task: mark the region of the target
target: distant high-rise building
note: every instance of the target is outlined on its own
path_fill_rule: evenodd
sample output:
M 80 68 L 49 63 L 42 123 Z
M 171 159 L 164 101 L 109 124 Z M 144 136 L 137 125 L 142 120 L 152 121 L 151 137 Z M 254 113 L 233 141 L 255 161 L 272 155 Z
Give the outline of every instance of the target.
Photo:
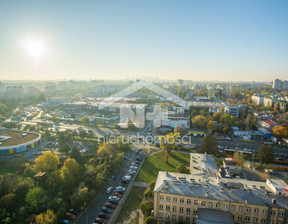
M 282 89 L 280 88 L 284 89 L 288 89 L 288 83 L 285 79 L 285 81 L 283 81 L 279 79 L 275 79 L 274 81 L 273 79 L 272 88 L 277 89 Z

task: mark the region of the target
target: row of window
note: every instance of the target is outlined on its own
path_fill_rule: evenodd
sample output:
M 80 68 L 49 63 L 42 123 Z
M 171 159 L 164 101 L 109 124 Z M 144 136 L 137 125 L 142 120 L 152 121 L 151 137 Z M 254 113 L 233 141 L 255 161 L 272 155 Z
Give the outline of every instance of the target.
M 252 208 L 250 207 L 246 207 L 245 210 L 246 213 L 252 213 Z M 259 208 L 255 208 L 253 211 L 255 215 L 258 215 L 260 212 Z M 244 207 L 242 206 L 238 206 L 238 212 L 244 212 Z M 201 207 L 206 207 L 206 201 L 201 201 L 200 204 Z M 214 205 L 213 202 L 208 202 L 208 208 L 213 208 Z M 236 211 L 236 205 L 231 205 L 230 210 L 232 211 Z M 198 208 L 199 204 L 198 200 L 194 200 L 194 206 Z M 224 210 L 229 210 L 229 206 L 228 204 L 224 204 L 223 207 Z M 220 209 L 221 208 L 221 204 L 219 203 L 215 203 L 215 207 Z M 262 210 L 262 214 L 263 216 L 267 216 L 267 210 Z M 284 212 L 279 212 L 278 216 L 281 218 L 282 217 L 284 217 Z M 187 198 L 186 203 L 187 205 L 191 205 L 191 200 Z M 272 210 L 271 212 L 271 216 L 275 216 L 276 215 L 276 211 Z M 182 198 L 179 199 L 180 204 L 184 204 L 184 199 Z M 177 200 L 179 200 L 175 197 L 173 197 L 173 203 L 177 203 Z M 166 198 L 166 202 L 170 202 L 170 198 L 168 195 Z M 160 201 L 164 201 L 164 196 L 160 196 Z M 166 206 L 166 211 L 168 211 L 170 210 L 170 206 Z M 163 204 L 161 209 L 161 204 L 160 206 L 160 210 L 162 210 L 163 210 Z M 169 210 L 167 210 L 167 207 L 169 207 Z
M 182 221 L 190 222 L 192 220 L 194 223 L 194 218 L 188 217 L 184 217 L 180 215 L 178 219 L 178 220 L 176 215 L 169 216 L 171 215 L 166 215 L 165 218 L 168 221 L 172 220 L 173 221 Z M 269 221 L 269 223 L 267 223 L 267 220 L 262 218 L 263 219 L 259 219 L 258 217 L 253 217 L 253 224 L 284 224 L 283 223 L 282 221 L 278 221 L 277 223 L 273 221 Z M 245 218 L 244 216 L 245 222 L 250 223 L 251 218 L 248 216 L 246 216 Z M 238 216 L 237 219 L 238 222 L 242 222 L 243 221 L 243 217 L 242 216 Z M 163 213 L 159 213 L 159 218 L 162 219 L 163 219 Z M 259 222 L 260 220 L 260 223 Z

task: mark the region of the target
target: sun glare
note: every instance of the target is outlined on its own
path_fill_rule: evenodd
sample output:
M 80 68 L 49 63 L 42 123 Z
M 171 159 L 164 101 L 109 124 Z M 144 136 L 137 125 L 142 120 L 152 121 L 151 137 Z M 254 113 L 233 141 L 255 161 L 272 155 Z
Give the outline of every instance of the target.
M 27 47 L 28 52 L 35 57 L 39 57 L 39 56 L 43 55 L 43 54 L 45 50 L 43 44 L 41 42 L 35 41 L 30 40 L 27 44 L 26 49 Z

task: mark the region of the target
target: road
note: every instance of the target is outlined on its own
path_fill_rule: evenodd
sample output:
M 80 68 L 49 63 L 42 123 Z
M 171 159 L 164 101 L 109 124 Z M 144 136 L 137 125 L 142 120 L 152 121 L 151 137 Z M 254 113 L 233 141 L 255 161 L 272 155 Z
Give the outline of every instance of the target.
M 127 174 L 127 170 L 128 171 L 132 161 L 135 161 L 135 153 L 134 151 L 130 151 L 129 153 L 125 155 L 128 159 L 124 159 L 121 168 L 115 174 L 115 180 L 111 183 L 106 184 L 103 188 L 98 194 L 92 203 L 88 206 L 87 211 L 87 215 L 85 210 L 80 217 L 74 222 L 77 224 L 89 224 L 93 223 L 94 220 L 101 211 L 101 209 L 108 200 L 108 197 L 112 195 L 114 193 L 108 194 L 107 195 L 106 191 L 109 186 L 113 186 L 114 188 L 120 185 L 121 186 L 127 187 L 127 185 L 123 185 L 121 181 L 123 176 Z M 120 200 L 120 204 L 118 206 L 124 201 Z M 134 184 L 131 181 L 130 184 Z M 113 211 L 111 215 L 112 217 L 113 213 Z

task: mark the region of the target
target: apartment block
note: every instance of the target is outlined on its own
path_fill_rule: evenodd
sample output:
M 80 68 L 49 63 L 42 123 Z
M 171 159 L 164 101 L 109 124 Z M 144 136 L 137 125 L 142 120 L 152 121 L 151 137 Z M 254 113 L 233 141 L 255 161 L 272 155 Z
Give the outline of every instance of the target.
M 159 172 L 154 190 L 154 216 L 159 223 L 176 223 L 180 222 L 202 224 L 207 223 L 232 224 L 230 223 L 241 224 L 287 224 L 288 209 L 287 193 L 285 189 L 287 185 L 284 181 L 267 179 L 267 182 L 253 181 L 241 179 L 222 178 L 219 174 L 217 165 L 213 156 L 203 154 L 191 153 L 190 164 L 191 174 L 186 174 L 167 172 Z M 205 217 L 210 217 L 213 221 L 205 221 Z

